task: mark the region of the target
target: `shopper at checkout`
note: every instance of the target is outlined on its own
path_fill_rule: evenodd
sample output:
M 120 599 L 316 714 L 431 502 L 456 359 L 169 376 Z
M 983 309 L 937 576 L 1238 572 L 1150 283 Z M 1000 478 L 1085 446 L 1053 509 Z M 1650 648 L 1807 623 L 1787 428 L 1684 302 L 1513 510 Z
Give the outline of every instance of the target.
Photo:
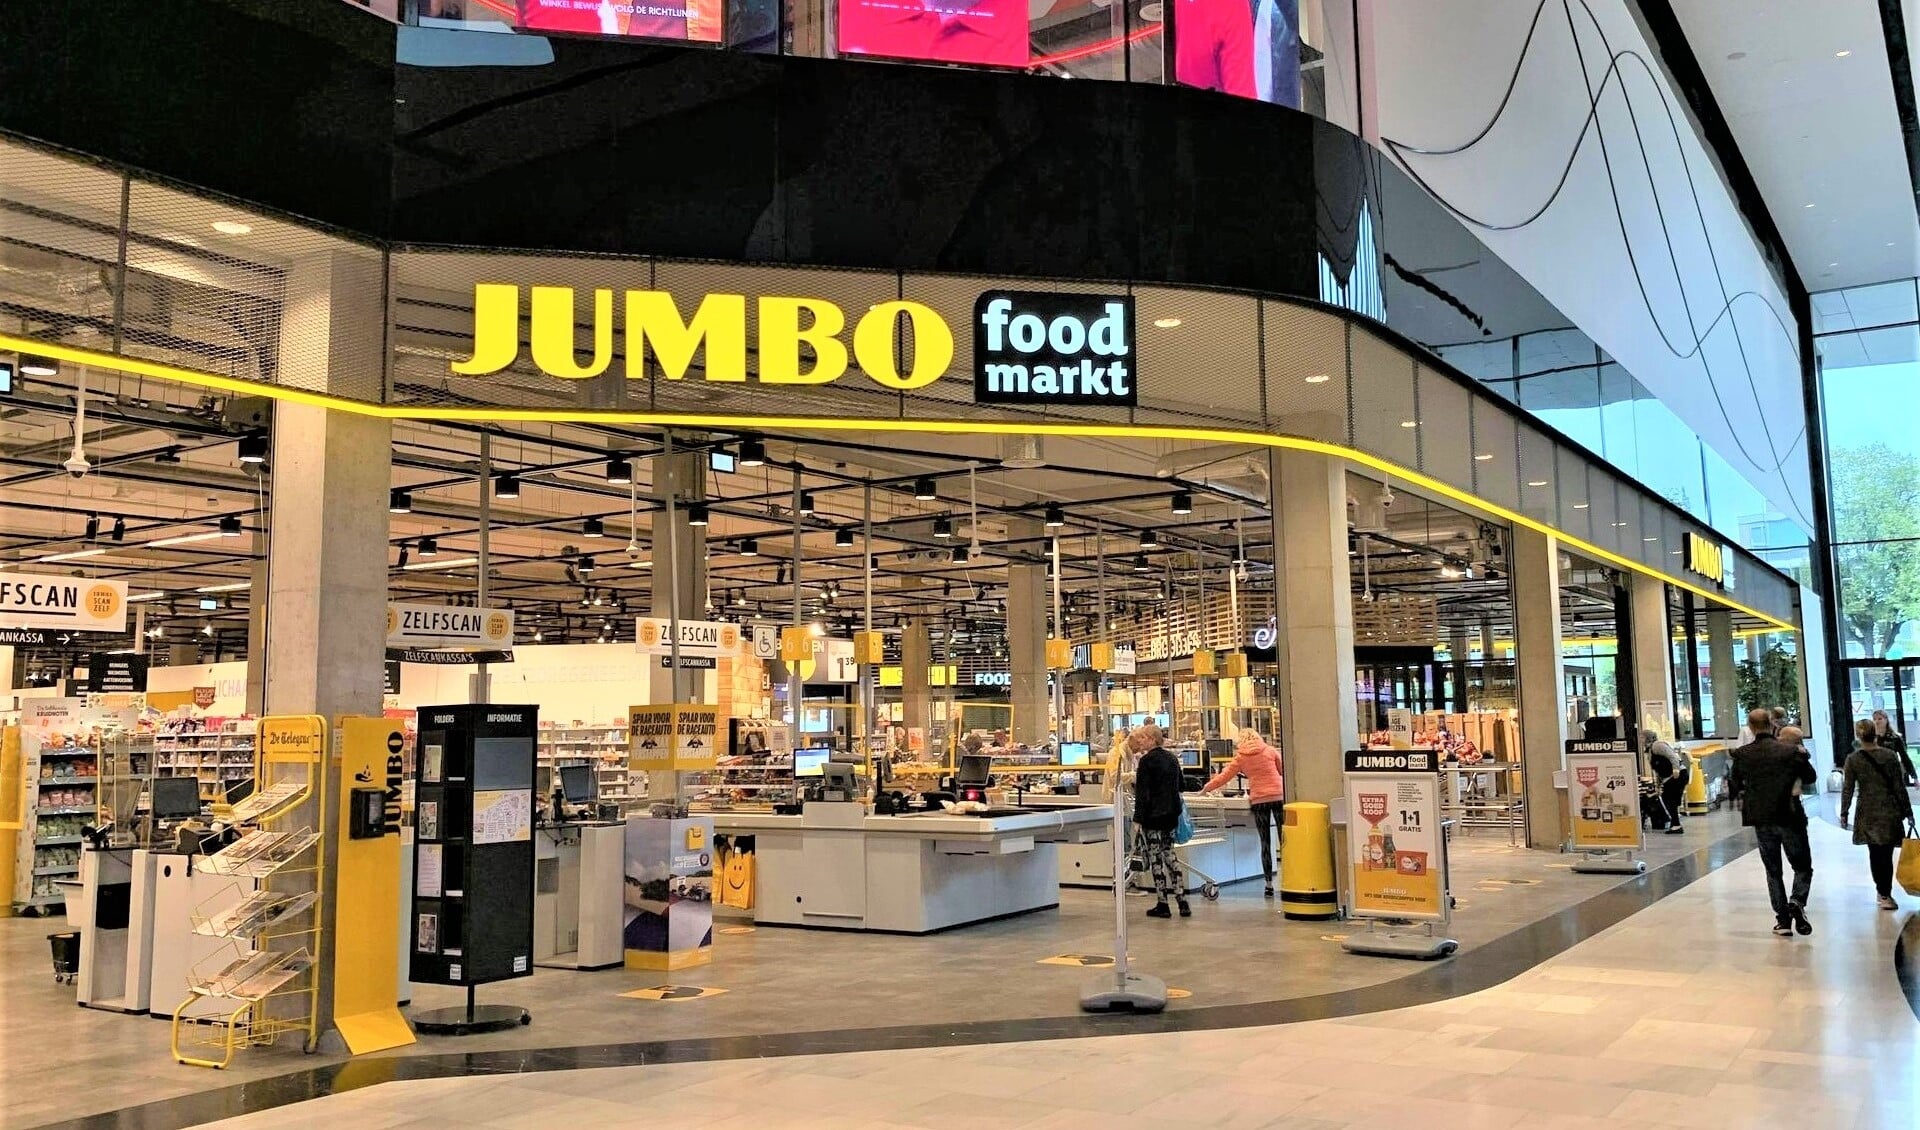
M 1214 793 L 1237 777 L 1245 777 L 1253 821 L 1259 837 L 1265 882 L 1265 898 L 1275 897 L 1274 881 L 1281 824 L 1284 812 L 1284 782 L 1282 755 L 1255 730 L 1242 728 L 1237 736 L 1235 756 L 1222 771 L 1203 785 L 1202 793 Z
M 1176 899 L 1181 918 L 1191 917 L 1191 908 L 1185 896 L 1185 875 L 1175 851 L 1175 835 L 1182 809 L 1181 766 L 1178 758 L 1164 747 L 1161 728 L 1151 723 L 1135 728 L 1128 738 L 1129 750 L 1139 758 L 1134 780 L 1135 846 L 1153 880 L 1157 896 L 1156 905 L 1147 911 L 1147 917 L 1171 918 L 1168 900 L 1170 894 Z

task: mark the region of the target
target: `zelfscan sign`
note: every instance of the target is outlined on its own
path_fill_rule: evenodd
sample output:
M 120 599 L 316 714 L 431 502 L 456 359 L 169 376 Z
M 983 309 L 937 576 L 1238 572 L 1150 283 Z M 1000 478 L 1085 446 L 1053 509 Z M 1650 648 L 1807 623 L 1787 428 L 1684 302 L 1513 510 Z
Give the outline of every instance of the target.
M 1134 360 L 1134 306 L 1132 296 L 992 291 L 980 295 L 975 306 L 974 345 L 975 402 L 985 404 L 1024 404 L 1133 406 L 1138 402 Z

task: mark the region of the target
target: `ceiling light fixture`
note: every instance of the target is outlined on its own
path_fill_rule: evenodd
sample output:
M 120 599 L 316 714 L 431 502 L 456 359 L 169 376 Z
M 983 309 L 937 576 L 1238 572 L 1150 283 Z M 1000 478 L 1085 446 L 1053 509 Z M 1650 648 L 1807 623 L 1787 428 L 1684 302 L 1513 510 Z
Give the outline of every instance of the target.
M 1182 319 L 1178 317 L 1163 317 L 1155 320 L 1154 325 L 1158 328 L 1167 329 L 1176 328 L 1182 325 Z
M 835 531 L 835 546 L 841 548 L 851 548 L 855 543 L 855 535 L 852 527 L 841 527 Z
M 605 536 L 604 524 L 600 518 L 593 516 L 589 516 L 582 521 L 582 536 L 586 538 L 601 538 Z
M 1137 554 L 1133 561 L 1133 571 L 1137 573 L 1144 573 L 1149 571 L 1150 567 L 1144 554 Z
M 34 563 L 52 563 L 84 559 L 104 555 L 107 551 L 103 548 L 89 549 L 51 554 L 34 559 Z
M 804 516 L 811 516 L 815 511 L 815 500 L 813 491 L 802 491 L 800 495 L 799 513 Z
M 1139 546 L 1142 550 L 1155 549 L 1159 547 L 1160 543 L 1157 533 L 1152 529 L 1141 531 L 1139 538 Z
M 250 234 L 253 230 L 251 225 L 243 222 L 231 220 L 219 220 L 211 224 L 212 229 L 221 234 L 240 236 Z
M 209 594 L 242 591 L 250 589 L 250 580 L 230 583 L 200 587 L 192 590 L 196 593 Z
M 1044 525 L 1049 528 L 1057 528 L 1065 525 L 1065 516 L 1063 508 L 1056 504 L 1049 504 L 1045 507 L 1044 516 Z
M 405 541 L 401 541 L 400 548 L 395 567 L 403 569 L 408 565 L 410 556 L 410 544 Z
M 25 375 L 48 377 L 58 375 L 58 363 L 51 359 L 43 357 L 27 355 L 22 355 L 20 362 L 20 372 Z
M 1479 453 L 1474 456 L 1475 461 L 1491 461 L 1494 457 L 1492 453 Z
M 757 557 L 759 552 L 756 538 L 743 538 L 739 544 L 739 554 L 743 557 Z
M 412 512 L 412 498 L 410 492 L 403 489 L 395 488 L 390 491 L 389 512 L 395 514 L 404 514 Z
M 763 443 L 758 437 L 746 437 L 741 440 L 739 447 L 738 464 L 743 467 L 757 467 L 765 464 L 767 454 Z
M 695 502 L 687 505 L 687 524 L 691 527 L 699 528 L 708 526 L 710 522 L 709 508 L 705 503 Z
M 958 545 L 953 548 L 951 552 L 951 562 L 957 564 L 965 564 L 969 562 L 971 558 L 969 547 L 964 545 Z
M 589 575 L 595 571 L 596 567 L 593 557 L 589 555 L 583 555 L 578 559 L 577 566 L 578 572 L 582 575 Z
M 951 519 L 945 516 L 935 517 L 932 527 L 932 536 L 937 539 L 950 539 L 953 535 L 953 528 Z
M 432 537 L 422 537 L 419 541 L 418 551 L 421 557 L 426 558 L 438 556 L 437 540 Z
M 606 468 L 606 482 L 612 485 L 629 485 L 633 481 L 631 464 L 626 458 L 616 457 L 608 461 Z
M 164 598 L 167 594 L 163 591 L 155 591 L 131 596 L 127 598 L 128 603 L 150 601 Z
M 230 515 L 218 519 L 218 535 L 224 537 L 240 537 L 243 531 L 241 519 L 237 516 Z
M 1586 502 L 1574 503 L 1572 508 L 1576 510 L 1584 510 L 1589 508 L 1590 504 Z
M 923 476 L 915 479 L 914 490 L 914 496 L 917 500 L 926 501 L 934 500 L 937 496 L 937 489 L 935 479 L 931 477 Z
M 1405 420 L 1400 423 L 1400 427 L 1404 429 L 1412 429 L 1418 426 L 1417 421 L 1413 420 Z
M 99 532 L 99 518 L 97 514 L 89 514 L 86 520 L 84 528 L 84 540 L 89 541 L 97 540 Z
M 124 517 L 116 517 L 111 528 L 110 537 L 112 541 L 117 542 L 123 541 L 126 533 L 126 522 Z
M 1173 494 L 1170 510 L 1177 515 L 1185 515 L 1193 512 L 1193 501 L 1191 493 L 1184 491 Z
M 264 432 L 251 432 L 239 437 L 236 444 L 238 460 L 243 463 L 260 464 L 266 462 L 268 451 L 268 438 Z
M 1548 486 L 1548 480 L 1532 480 L 1527 483 L 1528 487 L 1538 488 Z
M 496 499 L 511 500 L 520 498 L 520 483 L 518 478 L 514 473 L 506 472 L 496 476 L 494 486 L 494 495 Z
M 418 571 L 440 569 L 449 569 L 478 564 L 478 558 L 473 555 L 442 560 L 417 562 L 404 567 L 408 571 Z

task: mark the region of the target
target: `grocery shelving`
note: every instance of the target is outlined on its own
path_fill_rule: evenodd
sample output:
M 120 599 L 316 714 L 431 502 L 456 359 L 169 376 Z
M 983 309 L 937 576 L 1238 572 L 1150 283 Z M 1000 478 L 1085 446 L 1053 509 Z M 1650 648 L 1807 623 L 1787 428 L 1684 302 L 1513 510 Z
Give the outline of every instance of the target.
M 543 794 L 551 791 L 552 772 L 561 765 L 591 764 L 596 767 L 597 799 L 602 802 L 626 805 L 645 799 L 644 774 L 631 774 L 628 765 L 627 723 L 623 720 L 599 725 L 540 726 L 536 745 Z
M 96 819 L 98 794 L 98 732 L 90 727 L 69 732 L 33 733 L 24 744 L 25 795 L 23 809 L 26 819 L 21 833 L 12 901 L 23 908 L 39 910 L 64 904 L 66 894 L 57 881 L 78 874 L 82 826 Z
M 255 720 L 246 718 L 228 719 L 170 719 L 154 736 L 153 772 L 155 776 L 195 776 L 203 800 L 219 800 L 231 783 L 254 776 Z

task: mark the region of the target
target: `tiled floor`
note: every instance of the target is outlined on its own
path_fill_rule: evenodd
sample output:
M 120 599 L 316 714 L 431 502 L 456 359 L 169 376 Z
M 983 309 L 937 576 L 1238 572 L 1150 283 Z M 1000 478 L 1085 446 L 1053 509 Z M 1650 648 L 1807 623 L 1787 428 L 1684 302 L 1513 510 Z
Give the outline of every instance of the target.
M 676 1120 L 708 1128 L 893 1126 L 926 1128 L 1383 1127 L 1615 1130 L 1622 1126 L 1897 1128 L 1920 1126 L 1920 1027 L 1895 978 L 1891 950 L 1905 916 L 1874 909 L 1863 856 L 1837 829 L 1817 821 L 1813 938 L 1772 938 L 1758 858 L 1751 854 L 1498 987 L 1437 1003 L 1364 1015 L 1265 1027 L 488 1076 L 383 1084 L 216 1124 L 224 1130 L 334 1125 L 361 1127 L 547 1127 L 565 1122 L 635 1128 Z M 1216 961 L 1246 978 L 1262 972 L 1243 950 L 1223 947 Z
M 470 1039 L 424 1038 L 398 1056 L 482 1053 L 517 1064 L 516 1052 L 555 1047 L 630 1046 L 636 1041 L 761 1039 L 778 1034 L 813 1033 L 851 1048 L 991 1039 L 965 1026 L 1042 1021 L 1076 1034 L 1087 1026 L 1076 1007 L 1081 971 L 1036 963 L 1053 954 L 1111 952 L 1111 902 L 1104 892 L 1063 891 L 1061 909 L 921 939 L 774 929 L 719 936 L 713 965 L 675 976 L 677 982 L 725 987 L 727 995 L 690 1003 L 641 1003 L 619 995 L 663 980 L 660 975 L 617 970 L 594 973 L 551 971 L 485 989 L 481 1000 L 524 1004 L 535 1014 L 532 1027 Z M 226 1073 L 183 1067 L 170 1061 L 165 1022 L 75 1009 L 73 989 L 50 981 L 45 935 L 59 920 L 0 920 L 0 1128 L 36 1126 L 338 1064 L 341 1058 L 278 1047 L 246 1051 Z M 1203 1023 L 1193 1012 L 1360 989 L 1422 973 L 1427 967 L 1347 956 L 1331 938 L 1345 926 L 1284 921 L 1254 883 L 1230 886 L 1217 904 L 1198 903 L 1192 921 L 1150 922 L 1135 916 L 1131 950 L 1144 967 L 1194 995 L 1174 1003 L 1169 1021 Z M 1453 932 L 1469 955 L 1625 882 L 1625 877 L 1571 874 L 1565 855 L 1512 848 L 1503 836 L 1483 831 L 1454 841 L 1454 881 L 1462 906 Z M 1689 836 L 1651 838 L 1648 861 L 1656 867 L 1733 831 L 1729 813 L 1695 822 Z M 426 988 L 416 994 L 414 1009 L 454 1003 L 456 991 Z M 873 1031 L 939 1024 L 947 1038 Z M 14 1079 L 60 1079 L 57 1088 L 15 1087 Z M 214 1111 L 249 1110 L 258 1090 Z M 1524 952 L 1504 959 L 1529 964 L 1538 959 Z M 718 1054 L 756 1054 L 735 1046 Z

